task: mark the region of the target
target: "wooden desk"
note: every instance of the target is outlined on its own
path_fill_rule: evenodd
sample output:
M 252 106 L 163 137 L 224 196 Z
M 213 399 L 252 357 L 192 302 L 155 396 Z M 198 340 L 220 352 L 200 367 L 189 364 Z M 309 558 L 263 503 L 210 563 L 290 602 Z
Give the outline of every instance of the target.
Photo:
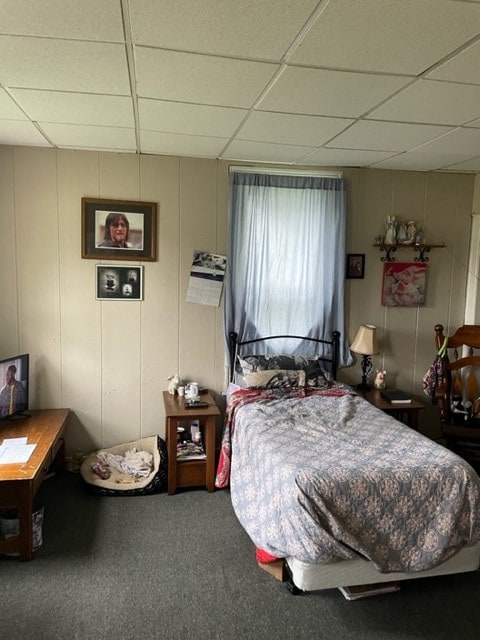
M 185 409 L 185 399 L 177 396 L 172 396 L 165 390 L 163 394 L 166 418 L 166 436 L 168 455 L 168 494 L 173 495 L 178 488 L 203 485 L 207 487 L 208 492 L 214 492 L 215 468 L 215 437 L 216 417 L 220 415 L 220 411 L 210 393 L 201 393 L 201 400 L 209 403 L 207 408 Z M 205 449 L 206 459 L 197 461 L 193 460 L 177 462 L 177 426 L 182 422 L 187 422 L 193 420 L 199 420 L 202 439 Z
M 19 522 L 19 535 L 5 540 L 0 540 L 0 553 L 19 553 L 20 560 L 31 560 L 33 555 L 32 546 L 32 512 L 34 497 L 53 462 L 60 469 L 64 469 L 65 459 L 64 435 L 70 409 L 33 410 L 29 418 L 17 418 L 0 422 L 0 443 L 7 438 L 27 437 L 27 444 L 37 444 L 27 463 L 0 464 L 0 509 L 11 509 L 18 512 Z
M 383 397 L 380 390 L 374 389 L 369 389 L 371 390 L 361 392 L 364 398 L 379 409 L 401 421 L 405 420 L 406 424 L 412 428 L 418 431 L 418 420 L 419 410 L 424 409 L 424 405 L 412 399 L 410 403 L 395 404 L 390 402 Z

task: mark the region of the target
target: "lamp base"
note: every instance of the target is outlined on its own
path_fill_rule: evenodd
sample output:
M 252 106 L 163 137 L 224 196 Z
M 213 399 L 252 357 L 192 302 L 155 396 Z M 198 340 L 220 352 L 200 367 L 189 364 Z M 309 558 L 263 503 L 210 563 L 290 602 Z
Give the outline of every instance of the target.
M 356 385 L 356 389 L 360 391 L 368 391 L 372 389 L 372 386 L 366 383 L 363 383 L 363 382 Z
M 362 379 L 361 383 L 357 387 L 357 389 L 366 391 L 372 388 L 367 381 L 373 367 L 370 354 L 363 354 L 361 363 L 362 375 Z

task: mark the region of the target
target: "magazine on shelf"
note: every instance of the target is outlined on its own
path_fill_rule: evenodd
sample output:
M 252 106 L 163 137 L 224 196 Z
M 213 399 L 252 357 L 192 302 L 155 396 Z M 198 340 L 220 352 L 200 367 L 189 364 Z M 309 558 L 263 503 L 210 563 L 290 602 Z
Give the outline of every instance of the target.
M 392 404 L 407 404 L 412 402 L 411 397 L 401 391 L 397 390 L 382 390 L 381 395 Z
M 396 582 L 387 582 L 383 583 L 364 585 L 359 585 L 347 587 L 337 587 L 347 600 L 355 600 L 382 594 L 395 592 L 400 590 L 400 585 Z
M 205 460 L 206 456 L 203 445 L 201 443 L 187 442 L 177 443 L 177 461 L 179 462 L 195 460 Z

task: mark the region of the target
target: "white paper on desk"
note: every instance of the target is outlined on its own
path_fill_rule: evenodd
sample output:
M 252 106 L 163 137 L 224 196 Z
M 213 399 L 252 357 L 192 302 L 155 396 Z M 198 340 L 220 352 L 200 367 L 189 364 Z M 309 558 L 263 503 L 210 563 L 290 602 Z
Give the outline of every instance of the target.
M 27 444 L 27 437 L 19 437 L 17 438 L 8 438 L 4 439 L 1 446 L 6 446 L 6 445 L 10 446 L 17 445 L 23 445 Z
M 36 446 L 36 444 L 28 444 L 14 445 L 12 446 L 3 444 L 0 447 L 0 465 L 3 464 L 24 463 L 28 461 Z

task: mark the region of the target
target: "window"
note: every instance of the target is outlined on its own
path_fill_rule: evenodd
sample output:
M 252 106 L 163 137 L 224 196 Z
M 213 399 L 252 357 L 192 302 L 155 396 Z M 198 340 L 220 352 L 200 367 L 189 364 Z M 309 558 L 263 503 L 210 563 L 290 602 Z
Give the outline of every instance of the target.
M 340 364 L 344 366 L 352 361 L 344 333 L 344 290 L 346 201 L 345 182 L 342 178 L 232 171 L 230 178 L 229 258 L 225 305 L 225 332 L 236 331 L 242 341 L 270 335 L 289 334 L 321 337 L 330 336 L 335 329 L 341 332 Z M 289 349 L 286 342 L 278 341 L 274 350 L 285 352 Z M 302 344 L 295 346 L 297 354 L 302 352 Z

